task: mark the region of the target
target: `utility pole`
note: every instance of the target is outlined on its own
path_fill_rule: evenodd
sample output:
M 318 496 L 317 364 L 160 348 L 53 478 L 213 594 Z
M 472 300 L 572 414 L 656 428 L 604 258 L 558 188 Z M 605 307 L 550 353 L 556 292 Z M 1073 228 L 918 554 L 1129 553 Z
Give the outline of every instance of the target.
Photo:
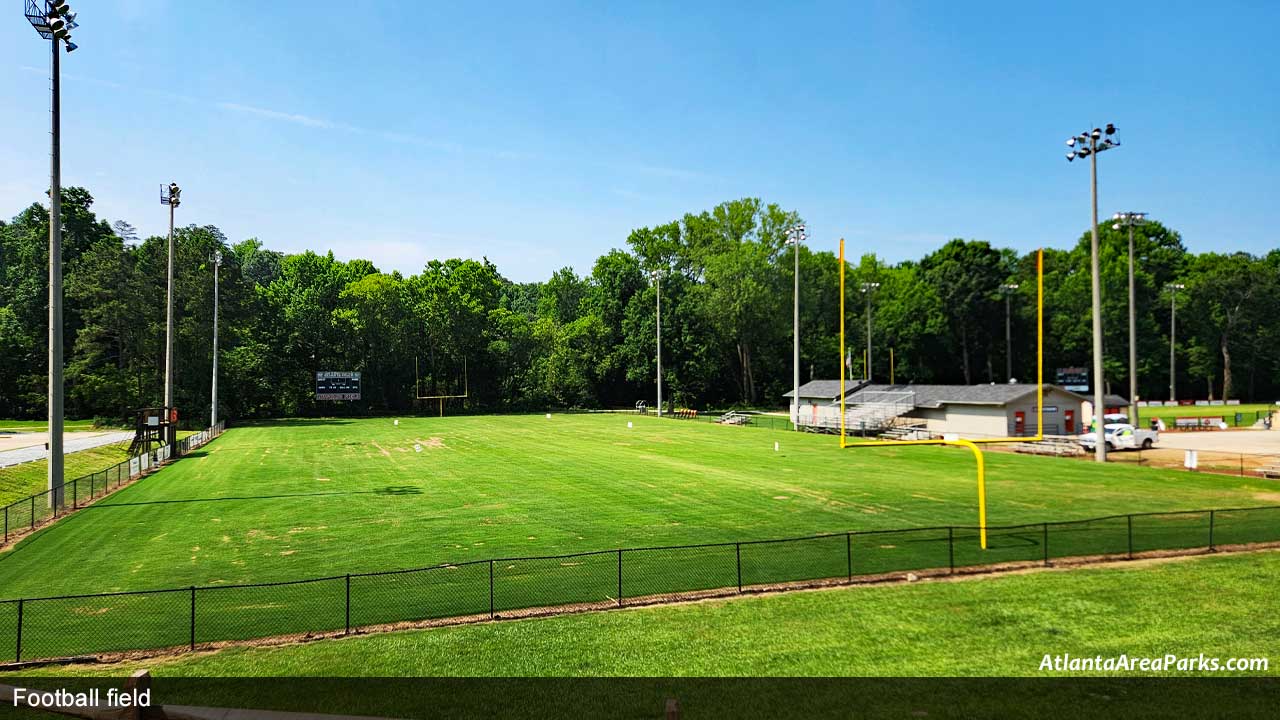
M 169 206 L 169 228 L 167 254 L 166 333 L 164 396 L 164 406 L 167 412 L 171 412 L 173 405 L 173 396 L 174 382 L 173 378 L 174 360 L 174 286 L 175 264 L 174 227 L 175 209 L 180 203 L 181 190 L 176 183 L 170 183 L 167 188 L 162 188 L 161 203 Z
M 662 356 L 661 347 L 661 305 L 660 276 L 659 272 L 655 270 L 650 275 L 654 283 L 656 299 L 656 334 L 657 350 L 656 354 L 657 366 L 657 400 L 658 416 L 662 417 L 662 365 L 661 360 Z
M 1185 289 L 1185 284 L 1173 283 L 1169 283 L 1166 287 L 1170 290 L 1171 300 L 1170 341 L 1170 374 L 1169 397 L 1170 401 L 1176 402 L 1176 359 L 1175 348 L 1176 326 L 1176 295 L 1178 290 Z
M 1115 213 L 1113 229 L 1120 229 L 1123 225 L 1128 228 L 1128 294 L 1130 400 L 1133 425 L 1140 425 L 1140 415 L 1137 391 L 1136 314 L 1134 226 L 1145 222 L 1146 213 L 1138 212 Z
M 864 365 L 866 379 L 869 383 L 872 378 L 871 364 L 872 362 L 872 324 L 871 293 L 880 287 L 880 283 L 876 282 L 865 282 L 860 285 L 866 301 L 866 357 Z
M 1112 138 L 1116 131 L 1114 124 L 1107 124 L 1105 129 L 1095 128 L 1068 139 L 1066 144 L 1071 148 L 1080 147 L 1069 152 L 1067 158 L 1069 162 L 1078 157 L 1090 158 L 1091 216 L 1091 278 L 1093 349 L 1094 422 L 1096 426 L 1095 458 L 1098 463 L 1106 462 L 1106 445 L 1103 439 L 1105 432 L 1105 405 L 1103 375 L 1103 348 L 1101 306 L 1101 297 L 1097 197 L 1097 157 L 1101 152 L 1117 147 L 1121 144 Z
M 807 238 L 805 224 L 799 224 L 787 229 L 788 244 L 792 245 L 794 250 L 794 266 L 793 279 L 794 283 L 793 300 L 793 392 L 791 418 L 794 430 L 799 431 L 799 417 L 800 357 L 799 308 L 799 251 L 800 243 Z
M 60 129 L 60 51 L 65 43 L 66 53 L 78 49 L 71 39 L 70 30 L 77 28 L 76 17 L 66 0 L 26 0 L 24 13 L 27 20 L 42 38 L 51 41 L 51 83 L 50 120 L 51 124 L 49 244 L 48 251 L 48 327 L 47 442 L 48 447 L 47 480 L 50 508 L 56 510 L 64 505 L 64 442 L 63 294 Z
M 1008 284 L 1001 284 L 1000 289 L 1005 298 L 1006 312 L 1006 382 L 1012 382 L 1014 378 L 1012 367 L 1011 315 L 1011 295 L 1021 287 L 1017 284 L 1010 283 Z
M 214 281 L 213 328 L 213 334 L 211 408 L 211 422 L 210 427 L 216 426 L 218 422 L 218 357 L 219 353 L 218 338 L 219 292 L 219 272 L 222 256 L 220 250 L 215 250 L 213 255 Z

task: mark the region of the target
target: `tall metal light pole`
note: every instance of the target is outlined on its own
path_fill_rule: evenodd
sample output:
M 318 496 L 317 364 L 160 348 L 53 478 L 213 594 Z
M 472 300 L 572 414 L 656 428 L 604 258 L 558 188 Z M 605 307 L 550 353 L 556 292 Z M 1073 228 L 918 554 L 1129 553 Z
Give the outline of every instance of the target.
M 64 449 L 63 444 L 64 414 L 62 297 L 63 293 L 61 233 L 62 229 L 60 166 L 60 49 L 63 43 L 68 54 L 78 48 L 71 40 L 70 30 L 77 28 L 76 17 L 66 0 L 27 0 L 23 14 L 42 39 L 51 41 L 51 123 L 49 245 L 48 258 L 48 349 L 47 422 L 48 451 L 47 478 L 50 506 L 55 509 L 64 505 Z
M 791 416 L 794 431 L 799 431 L 798 421 L 799 417 L 800 356 L 799 309 L 799 249 L 801 242 L 807 239 L 805 224 L 798 224 L 786 230 L 787 244 L 792 245 L 794 249 L 794 267 L 793 278 L 794 282 L 793 303 L 793 392 Z
M 1019 284 L 1008 283 L 1000 285 L 1000 290 L 1004 296 L 1006 309 L 1006 382 L 1012 382 L 1014 378 L 1012 367 L 1011 317 L 1011 306 L 1010 299 L 1014 291 L 1019 289 Z
M 162 186 L 161 203 L 169 207 L 169 219 L 166 308 L 166 328 L 164 402 L 164 406 L 168 411 L 173 408 L 174 329 L 174 285 L 175 263 L 174 230 L 174 211 L 180 204 L 181 191 L 177 183 L 171 183 L 166 187 Z
M 1169 396 L 1170 401 L 1176 401 L 1176 360 L 1175 347 L 1176 325 L 1176 295 L 1179 290 L 1185 289 L 1185 284 L 1173 283 L 1169 283 L 1166 287 L 1170 290 L 1171 300 L 1170 339 L 1170 373 Z
M 1123 212 L 1114 214 L 1113 230 L 1128 227 L 1128 299 L 1130 400 L 1133 425 L 1140 425 L 1140 416 L 1137 391 L 1136 337 L 1135 282 L 1135 260 L 1134 227 L 1145 223 L 1146 212 Z
M 1105 404 L 1103 388 L 1103 355 L 1099 253 L 1097 186 L 1097 156 L 1102 152 L 1119 146 L 1119 142 L 1112 138 L 1117 129 L 1110 123 L 1104 128 L 1095 128 L 1068 139 L 1066 144 L 1072 149 L 1066 156 L 1069 163 L 1078 157 L 1090 159 L 1091 197 L 1092 202 L 1091 225 L 1091 261 L 1093 356 L 1094 414 L 1098 440 L 1095 444 L 1095 458 L 1097 462 L 1106 462 L 1106 446 L 1102 439 L 1105 429 Z
M 650 272 L 650 276 L 654 283 L 656 299 L 656 337 L 657 347 L 656 351 L 657 369 L 657 400 L 658 416 L 662 417 L 662 365 L 661 361 L 662 357 L 661 344 L 661 306 L 660 273 L 655 270 Z
M 214 281 L 213 328 L 213 346 L 212 355 L 211 422 L 210 427 L 216 426 L 218 422 L 218 329 L 219 301 L 219 272 L 222 256 L 220 250 L 215 250 L 213 255 Z
M 876 282 L 865 282 L 861 284 L 861 290 L 865 296 L 866 304 L 866 357 L 865 370 L 866 379 L 869 383 L 872 378 L 872 325 L 871 294 L 880 287 L 880 283 Z

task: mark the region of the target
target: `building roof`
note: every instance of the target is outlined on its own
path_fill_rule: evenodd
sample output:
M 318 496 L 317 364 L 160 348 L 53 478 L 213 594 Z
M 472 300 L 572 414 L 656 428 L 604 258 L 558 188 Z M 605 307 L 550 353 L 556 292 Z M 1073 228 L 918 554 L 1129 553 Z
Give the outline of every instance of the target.
M 846 399 L 853 402 L 859 402 L 859 394 L 875 392 L 907 392 L 914 393 L 914 407 L 935 409 L 950 404 L 981 405 L 1003 406 L 1019 400 L 1035 392 L 1036 386 L 1031 384 L 1009 383 L 1007 384 L 992 384 L 966 385 L 868 384 Z M 1045 391 L 1054 389 L 1085 401 L 1084 396 L 1064 389 L 1055 385 L 1045 384 Z
M 799 395 L 803 398 L 821 398 L 831 400 L 838 400 L 840 396 L 840 380 L 812 380 L 800 386 Z M 864 380 L 846 380 L 845 385 L 845 391 L 846 395 L 861 388 L 868 383 Z M 782 396 L 788 398 L 793 397 L 793 393 L 789 391 Z
M 1126 407 L 1130 404 L 1128 400 L 1118 394 L 1112 393 L 1104 394 L 1103 401 L 1106 408 Z M 1091 397 L 1087 398 L 1091 401 Z

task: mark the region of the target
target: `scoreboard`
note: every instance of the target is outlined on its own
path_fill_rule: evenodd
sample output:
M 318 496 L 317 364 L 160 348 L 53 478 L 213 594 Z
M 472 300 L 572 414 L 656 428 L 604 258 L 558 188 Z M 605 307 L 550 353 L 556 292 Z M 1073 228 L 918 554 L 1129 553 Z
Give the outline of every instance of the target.
M 1069 391 L 1078 392 L 1088 392 L 1090 389 L 1090 372 L 1087 368 L 1079 367 L 1056 368 L 1056 384 Z
M 361 373 L 357 371 L 317 371 L 316 376 L 316 400 L 361 400 Z

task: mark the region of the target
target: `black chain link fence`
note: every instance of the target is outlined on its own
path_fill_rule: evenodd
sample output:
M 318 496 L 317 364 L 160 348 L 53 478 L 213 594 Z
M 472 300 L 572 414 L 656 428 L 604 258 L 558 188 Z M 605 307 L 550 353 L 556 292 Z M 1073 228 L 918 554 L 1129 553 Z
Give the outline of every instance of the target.
M 132 457 L 106 469 L 66 481 L 60 491 L 46 490 L 15 501 L 0 509 L 3 519 L 3 532 L 0 547 L 29 533 L 51 521 L 58 519 L 87 505 L 93 501 L 112 493 L 131 480 L 159 466 L 171 458 L 185 455 L 220 435 L 225 424 L 220 424 L 177 441 L 174 453 L 167 447 Z
M 491 559 L 408 570 L 327 577 L 290 582 L 181 588 L 163 590 L 0 601 L 0 638 L 11 640 L 15 660 L 167 648 L 194 648 L 200 644 L 288 635 L 348 632 L 355 628 L 448 618 L 517 616 L 571 606 L 606 607 L 657 601 L 672 596 L 706 592 L 723 595 L 790 583 L 851 581 L 914 571 L 935 573 L 979 570 L 1008 563 L 1049 562 L 1055 559 L 1090 557 L 1124 558 L 1153 551 L 1173 551 L 1280 541 L 1280 506 L 1132 514 L 1063 522 L 1050 522 L 987 528 L 987 549 L 981 549 L 979 528 L 953 526 L 844 533 L 788 539 L 611 550 L 541 557 Z

